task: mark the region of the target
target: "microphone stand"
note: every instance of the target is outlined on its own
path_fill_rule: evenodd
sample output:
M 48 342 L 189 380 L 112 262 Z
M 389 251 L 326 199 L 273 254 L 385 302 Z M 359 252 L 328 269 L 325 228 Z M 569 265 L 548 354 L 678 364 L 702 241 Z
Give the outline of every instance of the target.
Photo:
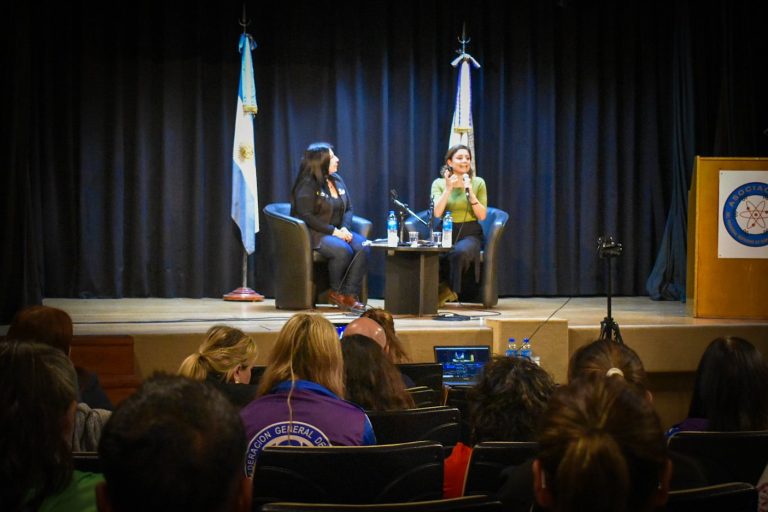
M 429 226 L 430 224 L 419 216 L 415 212 L 410 209 L 408 205 L 398 200 L 397 192 L 393 189 L 390 192 L 393 203 L 398 209 L 400 221 L 400 242 L 405 245 L 408 245 L 405 240 L 407 240 L 405 226 L 406 213 L 415 218 L 424 225 Z

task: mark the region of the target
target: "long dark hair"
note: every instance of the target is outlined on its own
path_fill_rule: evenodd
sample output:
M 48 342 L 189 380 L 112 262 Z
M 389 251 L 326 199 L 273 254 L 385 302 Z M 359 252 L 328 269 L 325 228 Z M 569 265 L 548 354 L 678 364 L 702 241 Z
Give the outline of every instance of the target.
M 352 334 L 343 337 L 341 341 L 342 354 L 344 358 L 345 380 L 347 395 L 347 399 L 353 402 L 367 410 L 380 411 L 408 409 L 414 407 L 413 399 L 406 390 L 400 373 L 397 369 L 388 359 L 379 345 L 369 337 L 359 334 Z
M 77 399 L 77 387 L 75 370 L 69 358 L 60 350 L 49 345 L 33 342 L 8 341 L 0 343 L 0 451 L 0 480 L 4 483 L 0 488 L 0 502 L 5 510 L 37 510 L 46 498 L 63 490 L 71 479 L 73 468 L 69 439 L 65 439 L 63 427 L 68 410 Z
M 768 429 L 768 364 L 755 346 L 745 339 L 729 336 L 718 338 L 712 341 L 703 354 L 697 369 L 693 395 L 689 411 L 689 418 L 707 418 L 710 430 L 721 431 L 760 430 Z
M 311 183 L 317 191 L 324 190 L 327 179 L 330 177 L 329 168 L 331 159 L 330 153 L 333 149 L 332 145 L 326 142 L 314 142 L 308 146 L 303 155 L 299 167 L 299 171 L 293 186 L 291 194 L 292 202 L 295 206 L 296 193 L 298 188 L 307 181 Z

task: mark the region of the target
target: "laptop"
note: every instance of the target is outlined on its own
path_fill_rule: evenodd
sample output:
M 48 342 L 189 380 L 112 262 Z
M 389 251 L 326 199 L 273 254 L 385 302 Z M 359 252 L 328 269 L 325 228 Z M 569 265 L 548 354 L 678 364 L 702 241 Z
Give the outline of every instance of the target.
M 442 364 L 443 370 L 443 384 L 450 386 L 472 386 L 476 384 L 478 380 L 484 365 L 491 357 L 491 347 L 487 345 L 483 346 L 434 346 L 435 361 Z

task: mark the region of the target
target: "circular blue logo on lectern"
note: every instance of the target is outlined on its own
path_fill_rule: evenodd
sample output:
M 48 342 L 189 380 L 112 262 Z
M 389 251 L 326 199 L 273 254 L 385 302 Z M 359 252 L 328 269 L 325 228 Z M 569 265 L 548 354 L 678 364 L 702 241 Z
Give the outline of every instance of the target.
M 726 199 L 722 214 L 725 228 L 734 240 L 748 247 L 760 247 L 768 245 L 768 184 L 759 182 L 750 182 L 737 187 Z

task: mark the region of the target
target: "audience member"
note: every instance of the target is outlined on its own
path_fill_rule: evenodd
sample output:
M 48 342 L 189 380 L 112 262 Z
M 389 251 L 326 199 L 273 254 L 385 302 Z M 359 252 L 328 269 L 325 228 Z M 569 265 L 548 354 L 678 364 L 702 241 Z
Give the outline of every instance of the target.
M 99 453 L 106 482 L 96 487 L 100 511 L 126 512 L 135 510 L 165 512 L 170 510 L 197 511 L 249 511 L 251 504 L 251 481 L 242 474 L 243 447 L 245 442 L 244 431 L 236 410 L 218 390 L 202 382 L 179 376 L 156 374 L 145 381 L 137 391 L 119 405 L 105 428 L 99 448 Z
M 6 338 L 10 340 L 27 341 L 35 341 L 49 345 L 62 350 L 69 358 L 71 350 L 71 344 L 73 337 L 73 325 L 71 317 L 64 311 L 56 308 L 40 305 L 35 305 L 23 309 L 18 312 L 10 325 Z M 100 384 L 97 375 L 82 368 L 76 366 L 79 394 L 79 401 L 87 404 L 90 408 L 112 410 L 113 406 Z
M 591 376 L 607 376 L 614 375 L 623 377 L 627 382 L 647 389 L 647 376 L 642 361 L 634 350 L 625 344 L 605 339 L 598 339 L 577 349 L 570 358 L 568 369 L 568 380 L 572 381 L 576 379 Z
M 390 345 L 390 338 L 384 323 L 378 321 L 367 316 L 363 315 L 349 323 L 343 332 L 343 336 L 347 336 L 355 334 L 360 334 L 373 340 L 379 345 L 390 360 L 394 363 L 394 352 L 403 352 L 398 339 L 394 345 Z M 409 377 L 401 372 L 401 377 L 406 388 L 410 388 L 415 386 L 413 380 Z M 394 327 L 392 327 L 392 332 L 394 336 Z
M 283 327 L 268 357 L 267 367 L 258 387 L 258 398 L 242 409 L 241 414 L 247 433 L 246 474 L 252 475 L 258 454 L 264 446 L 295 444 L 320 446 L 335 445 L 370 445 L 376 442 L 370 421 L 361 407 L 345 400 L 344 367 L 340 344 L 334 326 L 322 316 L 302 313 L 293 316 Z
M 570 383 L 579 379 L 600 378 L 612 378 L 623 380 L 638 392 L 645 395 L 648 401 L 652 404 L 652 394 L 647 389 L 647 375 L 642 362 L 637 353 L 628 345 L 605 339 L 599 339 L 577 349 L 569 360 L 568 375 Z M 532 487 L 532 475 L 531 468 L 533 460 L 526 463 L 505 469 L 502 475 L 504 482 L 496 495 L 511 511 L 528 511 L 533 503 L 534 498 L 530 491 Z M 684 489 L 709 485 L 703 466 L 694 459 L 671 451 L 669 455 L 673 462 L 673 469 L 671 484 L 671 489 Z
M 747 340 L 731 336 L 718 338 L 711 342 L 703 354 L 697 369 L 693 394 L 687 418 L 669 431 L 670 435 L 680 430 L 742 431 L 768 429 L 768 364 L 758 349 Z
M 659 419 L 650 402 L 633 386 L 629 386 L 624 379 L 597 376 L 558 388 L 552 395 L 537 436 L 540 447 L 540 454 L 533 464 L 534 492 L 539 505 L 549 510 L 566 511 L 588 510 L 593 511 L 648 511 L 665 504 L 668 493 L 671 467 Z
M 181 364 L 177 374 L 199 380 L 205 380 L 221 390 L 235 406 L 242 407 L 250 402 L 256 395 L 256 386 L 250 384 L 251 376 L 251 370 L 256 362 L 258 351 L 256 344 L 252 338 L 238 329 L 222 325 L 217 325 L 209 329 L 203 342 L 195 353 L 187 357 Z
M 387 352 L 387 337 L 383 326 L 368 317 L 361 316 L 349 323 L 343 331 L 342 337 L 357 334 L 365 336 L 375 341 L 380 346 L 383 351 Z
M 69 359 L 62 351 L 43 343 L 8 341 L 0 343 L 0 444 L 0 509 L 8 511 L 46 511 L 59 510 L 96 511 L 95 488 L 102 476 L 73 470 L 70 441 L 73 433 L 77 402 L 77 379 L 74 367 Z
M 380 345 L 370 338 L 360 334 L 353 334 L 343 336 L 341 346 L 344 362 L 347 399 L 367 410 L 380 411 L 401 410 L 415 407 L 413 399 L 406 389 L 399 371 L 387 358 Z
M 372 319 L 383 328 L 386 338 L 386 345 L 384 348 L 385 353 L 393 363 L 397 364 L 409 361 L 410 359 L 401 341 L 397 335 L 395 329 L 393 316 L 389 311 L 379 308 L 370 308 L 363 313 L 361 317 Z
M 528 359 L 512 357 L 495 357 L 485 365 L 478 383 L 467 394 L 471 440 L 473 445 L 485 441 L 532 441 L 538 422 L 546 407 L 548 399 L 555 387 L 552 377 L 544 370 Z M 451 454 L 445 461 L 444 472 L 444 497 L 449 498 L 462 496 L 467 466 L 473 449 L 460 442 L 453 449 Z

